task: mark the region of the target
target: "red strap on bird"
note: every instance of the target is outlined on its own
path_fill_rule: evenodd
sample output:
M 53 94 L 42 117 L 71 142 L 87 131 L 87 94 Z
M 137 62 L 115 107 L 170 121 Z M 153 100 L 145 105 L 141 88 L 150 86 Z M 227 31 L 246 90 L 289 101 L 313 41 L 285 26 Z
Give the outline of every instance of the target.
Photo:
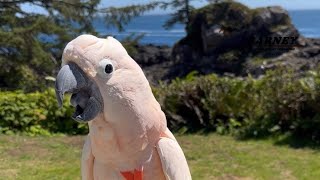
M 139 168 L 142 170 L 136 170 L 136 168 L 133 172 L 131 171 L 127 171 L 121 172 L 122 176 L 127 180 L 143 180 L 143 168 Z M 160 139 L 161 137 L 165 137 L 169 138 L 168 134 L 167 136 L 163 131 L 160 135 Z
M 121 172 L 122 176 L 127 180 L 143 180 L 143 170 L 136 170 L 136 169 L 132 172 L 133 171 L 129 171 Z

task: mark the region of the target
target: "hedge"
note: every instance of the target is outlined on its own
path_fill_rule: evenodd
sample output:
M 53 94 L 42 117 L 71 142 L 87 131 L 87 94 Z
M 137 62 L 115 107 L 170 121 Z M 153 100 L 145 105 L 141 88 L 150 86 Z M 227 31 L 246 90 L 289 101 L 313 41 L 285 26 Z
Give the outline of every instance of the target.
M 0 92 L 0 132 L 8 134 L 9 133 L 16 133 L 21 132 L 26 133 L 30 135 L 40 134 L 49 135 L 53 133 L 81 134 L 88 132 L 86 124 L 80 124 L 74 121 L 70 118 L 74 110 L 69 104 L 70 103 L 65 102 L 63 108 L 58 108 L 57 102 L 55 97 L 55 93 L 53 89 L 49 89 L 43 92 L 25 93 L 21 91 L 14 91 L 12 92 L 8 91 Z M 64 99 L 68 101 L 69 97 Z
M 231 133 L 243 136 L 263 136 L 277 134 L 289 133 L 313 140 L 318 140 L 320 136 L 320 75 L 319 71 L 309 72 L 302 76 L 293 73 L 289 70 L 281 69 L 283 70 L 269 71 L 263 78 L 255 79 L 250 77 L 244 78 L 220 77 L 214 74 L 200 77 L 188 76 L 184 79 L 178 79 L 167 85 L 163 85 L 159 88 L 155 89 L 155 93 L 163 109 L 167 116 L 169 127 L 174 130 L 178 130 L 184 127 L 183 130 L 191 132 L 200 131 L 215 131 L 222 134 Z
M 269 71 L 266 75 L 258 79 L 248 77 L 244 78 L 224 77 L 220 77 L 216 75 L 196 76 L 192 73 L 183 79 L 177 79 L 169 84 L 162 84 L 158 87 L 153 87 L 154 93 L 167 117 L 169 127 L 174 131 L 183 131 L 191 132 L 204 131 L 209 132 L 213 131 L 224 134 L 229 133 L 248 136 L 261 136 L 288 133 L 313 140 L 320 140 L 320 75 L 319 71 L 315 71 L 309 72 L 303 75 L 298 75 L 288 70 Z M 13 133 L 22 132 L 30 134 L 48 134 L 55 133 L 78 134 L 85 134 L 88 130 L 86 124 L 80 124 L 74 121 L 70 118 L 74 110 L 66 101 L 62 109 L 58 108 L 53 89 L 49 89 L 43 92 L 28 93 L 26 94 L 20 91 L 10 92 L 0 92 L 0 131 L 4 133 Z M 69 97 L 64 99 L 68 101 Z

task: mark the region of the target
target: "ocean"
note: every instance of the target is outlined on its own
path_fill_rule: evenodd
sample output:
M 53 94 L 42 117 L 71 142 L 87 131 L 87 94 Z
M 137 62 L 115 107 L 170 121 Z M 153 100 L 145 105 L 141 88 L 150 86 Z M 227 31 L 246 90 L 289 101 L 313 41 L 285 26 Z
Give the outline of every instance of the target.
M 144 37 L 139 42 L 143 44 L 147 44 L 166 45 L 171 46 L 180 39 L 186 35 L 183 24 L 178 24 L 168 30 L 164 29 L 162 26 L 166 20 L 171 16 L 167 15 L 145 15 L 133 19 L 129 24 L 124 27 L 125 30 L 123 32 L 119 32 L 114 28 L 107 28 L 100 19 L 94 22 L 95 29 L 102 35 L 110 34 L 116 38 L 120 40 L 128 36 L 133 33 L 138 34 L 144 33 Z M 306 36 L 304 37 L 320 38 L 320 10 L 297 10 L 293 11 L 288 11 L 293 23 L 302 35 Z

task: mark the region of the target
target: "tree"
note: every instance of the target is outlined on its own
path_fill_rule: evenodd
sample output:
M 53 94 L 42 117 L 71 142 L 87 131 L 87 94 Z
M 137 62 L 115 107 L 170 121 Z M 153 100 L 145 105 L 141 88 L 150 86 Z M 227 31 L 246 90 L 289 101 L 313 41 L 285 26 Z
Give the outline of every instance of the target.
M 82 33 L 86 33 L 97 34 L 92 24 L 93 20 L 97 14 L 104 16 L 106 24 L 115 26 L 122 30 L 124 24 L 128 23 L 132 17 L 140 15 L 143 12 L 153 8 L 158 4 L 150 3 L 143 5 L 136 5 L 120 8 L 108 7 L 110 8 L 98 8 L 99 0 L 0 0 L 0 67 L 0 89 L 9 90 L 21 89 L 27 91 L 32 91 L 41 89 L 41 87 L 46 87 L 50 82 L 45 80 L 45 77 L 54 75 L 56 70 L 60 63 L 62 51 L 67 42 Z M 27 5 L 43 8 L 47 13 L 27 12 L 23 10 L 22 5 Z
M 154 9 L 160 5 L 162 3 L 159 1 L 155 1 L 145 4 L 139 4 L 131 5 L 123 7 L 111 7 L 100 9 L 99 11 L 104 17 L 106 25 L 112 26 L 116 27 L 119 31 L 123 31 L 124 25 L 130 22 L 133 18 L 141 15 L 147 11 L 153 10 Z
M 161 3 L 160 7 L 164 9 L 171 8 L 175 10 L 175 12 L 171 14 L 171 15 L 170 19 L 167 20 L 163 26 L 167 29 L 171 28 L 174 24 L 179 23 L 185 24 L 186 28 L 187 27 L 190 21 L 190 14 L 191 12 L 194 8 L 190 3 L 195 0 L 173 0 L 170 2 L 161 2 Z
M 190 20 L 191 13 L 195 8 L 191 4 L 196 1 L 205 1 L 203 0 L 159 0 L 146 4 L 136 5 L 120 8 L 112 8 L 113 14 L 112 12 L 112 16 L 116 16 L 118 19 L 119 17 L 118 22 L 122 22 L 125 21 L 129 22 L 130 21 L 132 17 L 138 16 L 144 13 L 144 12 L 152 10 L 158 7 L 162 9 L 167 9 L 169 8 L 174 10 L 174 11 L 170 16 L 170 17 L 165 23 L 163 26 L 164 28 L 168 29 L 172 28 L 172 26 L 178 23 L 184 24 L 186 28 L 187 27 L 188 27 Z M 223 1 L 225 0 L 205 0 L 211 3 L 218 3 Z M 123 14 L 121 13 L 125 12 L 129 10 L 133 13 L 132 14 Z M 110 20 L 114 20 L 114 18 L 109 18 L 109 23 L 113 23 Z M 130 15 L 130 18 L 125 17 L 128 15 Z M 110 9 L 108 9 L 109 11 L 110 13 Z M 120 25 L 120 29 L 122 28 Z
M 223 2 L 225 0 L 208 0 L 209 3 L 216 3 Z
M 40 87 L 40 85 L 45 86 L 46 83 L 43 77 L 52 75 L 54 69 L 59 64 L 56 59 L 60 59 L 63 48 L 67 42 L 81 32 L 86 32 L 95 33 L 94 29 L 91 22 L 97 6 L 100 0 L 87 1 L 77 0 L 59 1 L 61 0 L 3 0 L 0 3 L 0 64 L 1 68 L 0 73 L 0 86 L 3 89 L 21 89 L 30 91 Z M 26 12 L 20 7 L 27 3 L 31 6 L 36 6 L 45 9 L 47 14 L 33 12 L 33 13 Z
M 170 0 L 170 2 L 165 1 L 158 2 L 161 8 L 165 9 L 170 8 L 174 9 L 174 13 L 172 13 L 170 19 L 166 21 L 164 25 L 163 25 L 166 29 L 170 29 L 174 24 L 181 23 L 185 25 L 187 28 L 190 22 L 190 17 L 192 12 L 195 8 L 190 4 L 195 1 L 197 0 Z M 210 3 L 218 3 L 223 1 L 225 0 L 206 0 Z M 202 0 L 198 0 L 196 1 L 200 1 Z
M 152 1 L 146 4 L 138 4 L 117 8 L 113 7 L 103 8 L 97 8 L 101 0 L 0 0 L 0 90 L 10 90 L 21 89 L 27 91 L 32 91 L 40 89 L 47 86 L 50 82 L 45 80 L 45 77 L 54 75 L 56 70 L 60 63 L 62 51 L 67 42 L 82 33 L 86 33 L 97 34 L 92 23 L 94 18 L 98 15 L 104 17 L 106 26 L 115 26 L 121 31 L 125 25 L 134 17 L 138 16 L 157 7 L 165 9 L 172 8 L 176 10 L 168 21 L 164 25 L 167 29 L 176 23 L 183 23 L 188 25 L 190 18 L 190 13 L 194 8 L 190 4 L 193 0 L 162 0 Z M 21 7 L 26 4 L 43 8 L 47 14 L 32 12 L 25 12 Z M 129 46 L 132 44 L 127 40 L 125 44 Z M 137 37 L 133 40 L 136 44 Z

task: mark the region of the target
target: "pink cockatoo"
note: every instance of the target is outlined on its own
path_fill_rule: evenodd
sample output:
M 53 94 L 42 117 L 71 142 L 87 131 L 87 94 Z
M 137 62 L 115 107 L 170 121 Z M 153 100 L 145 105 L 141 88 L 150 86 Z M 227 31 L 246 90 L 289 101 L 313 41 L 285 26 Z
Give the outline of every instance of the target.
M 61 106 L 63 98 L 65 92 L 72 93 L 70 102 L 76 109 L 73 115 L 73 119 L 80 122 L 88 122 L 89 128 L 89 133 L 86 139 L 83 149 L 81 167 L 82 179 L 101 179 L 150 180 L 162 179 L 179 180 L 186 180 L 191 179 L 189 168 L 183 152 L 173 135 L 167 127 L 166 122 L 166 118 L 159 104 L 152 93 L 150 86 L 143 72 L 139 66 L 128 54 L 120 42 L 111 37 L 103 39 L 90 35 L 81 35 L 67 44 L 62 56 L 62 67 L 57 75 L 56 84 L 56 92 L 58 101 Z

